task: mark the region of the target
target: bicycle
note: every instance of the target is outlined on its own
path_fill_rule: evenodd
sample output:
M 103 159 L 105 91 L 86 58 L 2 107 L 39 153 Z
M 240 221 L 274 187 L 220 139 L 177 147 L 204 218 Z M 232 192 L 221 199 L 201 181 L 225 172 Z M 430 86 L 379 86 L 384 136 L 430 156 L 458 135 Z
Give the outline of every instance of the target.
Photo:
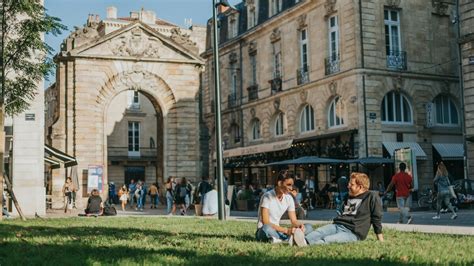
M 432 210 L 436 210 L 437 208 L 437 195 L 433 191 L 431 188 L 427 188 L 424 193 L 421 193 L 421 195 L 418 200 L 418 206 L 421 208 L 427 208 Z

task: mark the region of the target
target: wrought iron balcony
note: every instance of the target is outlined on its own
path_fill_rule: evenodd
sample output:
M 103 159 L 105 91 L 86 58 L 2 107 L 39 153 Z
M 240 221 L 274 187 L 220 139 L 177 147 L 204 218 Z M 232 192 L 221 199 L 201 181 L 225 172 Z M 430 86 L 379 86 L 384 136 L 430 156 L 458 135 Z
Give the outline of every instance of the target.
M 387 55 L 387 67 L 391 69 L 402 70 L 406 70 L 407 68 L 407 59 L 406 52 L 404 51 L 397 51 L 391 50 Z
M 301 85 L 309 82 L 309 68 L 299 68 L 301 69 L 297 69 L 297 74 L 296 72 L 297 78 L 297 85 Z
M 238 98 L 236 93 L 235 93 L 228 95 L 228 108 L 233 108 L 238 106 L 239 104 L 240 106 L 240 98 Z
M 247 88 L 248 92 L 248 96 L 249 102 L 252 101 L 257 100 L 258 98 L 258 85 L 253 85 Z
M 277 77 L 275 78 L 269 81 L 269 82 L 271 86 L 271 93 L 272 95 L 277 93 L 281 91 L 282 91 L 282 81 L 281 77 Z
M 338 54 L 336 57 L 332 57 L 328 58 L 325 59 L 325 75 L 330 75 L 336 73 L 338 73 L 340 70 L 340 59 Z

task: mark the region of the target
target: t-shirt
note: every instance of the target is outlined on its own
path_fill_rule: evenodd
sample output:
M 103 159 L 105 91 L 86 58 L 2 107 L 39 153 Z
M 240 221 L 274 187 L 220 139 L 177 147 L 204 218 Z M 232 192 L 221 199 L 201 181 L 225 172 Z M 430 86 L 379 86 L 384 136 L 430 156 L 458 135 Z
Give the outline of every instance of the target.
M 258 218 L 258 222 L 257 227 L 259 228 L 263 227 L 263 223 L 261 215 L 261 208 L 265 208 L 269 210 L 269 220 L 271 224 L 278 225 L 283 214 L 287 211 L 295 211 L 295 205 L 294 200 L 292 196 L 288 194 L 284 194 L 281 201 L 276 196 L 275 190 L 272 190 L 265 193 L 262 197 L 261 201 L 259 205 Z
M 204 215 L 212 215 L 217 213 L 218 211 L 218 194 L 216 190 L 211 190 L 204 195 L 203 203 L 202 212 Z
M 409 191 L 412 187 L 412 183 L 413 179 L 412 178 L 408 173 L 404 172 L 399 172 L 392 177 L 392 181 L 396 191 L 396 197 L 407 197 L 410 195 L 410 191 Z
M 100 196 L 90 196 L 88 200 L 87 208 L 86 209 L 86 213 L 99 213 L 101 209 L 101 206 L 102 200 Z

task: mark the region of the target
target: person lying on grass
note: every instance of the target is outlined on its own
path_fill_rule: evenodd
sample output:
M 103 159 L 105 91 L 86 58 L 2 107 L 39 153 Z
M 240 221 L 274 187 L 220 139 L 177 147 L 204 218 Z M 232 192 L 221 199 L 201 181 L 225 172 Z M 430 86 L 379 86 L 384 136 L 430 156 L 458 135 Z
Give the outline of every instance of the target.
M 378 192 L 369 191 L 370 183 L 369 177 L 363 173 L 359 173 L 353 172 L 350 177 L 350 181 L 348 185 L 349 193 L 349 197 L 344 203 L 343 212 L 334 219 L 333 223 L 319 228 L 307 234 L 299 230 L 295 230 L 294 235 L 294 241 L 299 246 L 335 243 L 343 243 L 357 241 L 366 239 L 371 225 L 372 225 L 378 240 L 383 242 L 382 225 L 382 207 Z
M 293 243 L 293 234 L 297 228 L 298 230 L 304 234 L 308 234 L 313 230 L 311 224 L 302 224 L 297 221 L 295 210 L 295 203 L 293 197 L 289 194 L 293 189 L 294 180 L 293 177 L 286 174 L 280 174 L 277 179 L 274 189 L 267 192 L 263 195 L 259 205 L 258 216 L 258 221 L 256 235 L 257 241 L 269 241 L 273 243 L 280 243 L 287 240 L 291 246 Z M 288 210 L 288 215 L 292 225 L 288 228 L 280 226 L 279 223 L 282 216 Z

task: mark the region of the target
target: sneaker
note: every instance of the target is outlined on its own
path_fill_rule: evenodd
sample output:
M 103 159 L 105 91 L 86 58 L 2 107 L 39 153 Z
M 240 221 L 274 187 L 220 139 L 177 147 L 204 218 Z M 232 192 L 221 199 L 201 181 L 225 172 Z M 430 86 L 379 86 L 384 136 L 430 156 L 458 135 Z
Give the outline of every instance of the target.
M 283 240 L 276 238 L 272 237 L 271 242 L 273 244 L 279 244 L 283 242 Z
M 441 218 L 439 217 L 441 216 L 437 215 L 431 218 L 434 220 L 438 220 Z
M 448 211 L 448 209 L 442 209 L 441 208 L 440 213 L 447 213 Z
M 288 242 L 289 246 L 293 246 L 294 244 L 294 239 L 293 235 L 291 235 L 288 240 Z
M 293 235 L 293 238 L 296 245 L 300 247 L 304 247 L 308 245 L 305 238 L 304 232 L 300 229 L 296 229 Z
M 407 222 L 407 224 L 411 224 L 413 220 L 413 217 L 411 216 L 409 216 Z
M 452 221 L 453 220 L 457 218 L 457 214 L 455 212 L 451 217 Z

